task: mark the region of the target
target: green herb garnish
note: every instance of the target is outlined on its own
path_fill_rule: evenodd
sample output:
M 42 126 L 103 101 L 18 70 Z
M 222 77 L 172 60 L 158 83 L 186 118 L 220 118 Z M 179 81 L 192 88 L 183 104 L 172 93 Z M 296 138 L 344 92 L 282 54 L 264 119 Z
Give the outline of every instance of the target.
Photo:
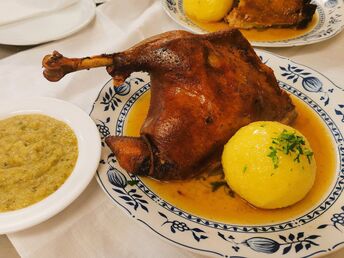
M 248 168 L 247 164 L 245 164 L 243 168 L 243 173 L 245 173 L 246 172 Z
M 224 187 L 225 190 L 228 194 L 229 195 L 233 198 L 235 197 L 235 193 L 234 192 L 229 186 L 226 181 L 222 180 L 224 181 L 215 181 L 210 183 L 210 184 L 212 187 L 212 192 L 213 192 L 217 191 L 220 187 Z
M 271 158 L 275 169 L 278 167 L 279 160 L 277 154 L 277 149 L 274 147 L 270 146 L 269 149 L 270 149 L 270 153 L 267 156 Z
M 287 155 L 295 155 L 294 161 L 299 163 L 301 155 L 305 155 L 310 165 L 313 154 L 314 153 L 305 147 L 305 140 L 302 136 L 298 136 L 295 132 L 289 132 L 284 129 L 281 134 L 277 137 L 272 139 L 272 146 L 269 146 L 270 152 L 267 156 L 271 158 L 275 169 L 279 166 L 279 160 L 277 152 L 280 151 Z
M 210 183 L 212 187 L 212 192 L 213 192 L 217 191 L 220 187 L 225 186 L 227 186 L 228 185 L 226 181 L 215 181 Z
M 304 155 L 305 154 L 307 159 L 310 165 L 311 161 L 311 160 L 313 156 L 313 152 L 307 149 L 304 151 Z
M 128 180 L 127 183 L 131 186 L 137 185 L 136 184 L 140 181 L 137 180 Z

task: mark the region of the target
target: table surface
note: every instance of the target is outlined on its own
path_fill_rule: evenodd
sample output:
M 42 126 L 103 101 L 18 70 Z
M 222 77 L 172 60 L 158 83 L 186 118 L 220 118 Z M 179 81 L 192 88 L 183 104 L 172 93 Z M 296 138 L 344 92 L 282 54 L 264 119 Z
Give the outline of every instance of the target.
M 11 243 L 8 239 L 6 235 L 0 235 L 0 258 L 15 258 L 20 257 Z M 30 48 L 28 47 L 21 47 L 2 45 L 0 43 L 0 59 L 4 58 L 18 52 Z
M 0 258 L 15 258 L 20 257 L 19 255 L 9 240 L 6 235 L 0 235 Z M 4 45 L 0 44 L 0 59 L 2 59 L 6 57 L 14 54 L 27 49 L 29 49 L 33 46 L 14 46 Z M 97 3 L 102 3 L 106 1 L 97 0 L 99 1 L 94 1 Z
M 16 258 L 20 257 L 15 249 L 9 240 L 6 235 L 0 235 L 0 258 Z M 23 50 L 30 48 L 31 47 L 18 47 L 14 46 L 0 45 L 0 59 L 4 58 L 11 55 Z M 326 258 L 340 258 L 344 257 L 344 249 L 342 249 L 338 251 L 333 253 L 326 256 Z M 288 49 L 280 49 L 279 52 L 283 52 L 287 50 Z M 344 38 L 344 35 L 341 35 L 342 38 Z
M 15 258 L 20 257 L 11 243 L 5 235 L 0 235 L 0 258 Z M 0 45 L 0 60 L 6 57 L 26 49 L 30 48 L 30 46 L 26 47 L 20 47 L 12 46 Z M 286 48 L 284 49 L 269 49 L 273 52 L 281 55 L 285 55 L 292 58 L 296 57 L 303 54 L 302 48 L 294 48 L 288 49 Z M 340 258 L 344 257 L 344 248 L 334 253 L 327 255 L 326 258 Z M 343 33 L 332 40 L 336 41 L 336 44 L 343 45 L 341 52 L 344 52 L 344 34 Z M 317 49 L 319 52 L 324 51 L 326 43 L 320 43 Z M 313 56 L 308 56 L 309 52 L 303 56 L 303 59 L 307 60 L 307 58 L 313 58 Z M 337 82 L 335 79 L 335 83 L 343 83 L 343 80 L 339 81 L 337 78 Z M 324 60 L 324 62 L 331 62 L 331 57 L 329 57 L 329 60 Z M 343 53 L 339 53 L 343 57 L 344 59 Z M 318 71 L 317 67 L 313 67 Z

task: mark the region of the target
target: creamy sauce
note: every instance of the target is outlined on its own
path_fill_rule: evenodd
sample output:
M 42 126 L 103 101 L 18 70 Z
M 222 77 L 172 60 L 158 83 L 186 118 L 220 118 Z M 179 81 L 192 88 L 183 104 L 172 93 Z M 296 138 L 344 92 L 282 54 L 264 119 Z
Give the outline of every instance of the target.
M 223 186 L 216 191 L 212 191 L 211 183 L 222 180 L 221 175 L 215 175 L 200 179 L 195 179 L 183 181 L 166 182 L 162 182 L 146 177 L 141 177 L 141 180 L 154 192 L 163 199 L 177 207 L 192 214 L 200 216 L 211 220 L 220 221 L 228 223 L 251 224 L 273 223 L 284 220 L 290 219 L 304 213 L 313 207 L 318 204 L 328 190 L 333 180 L 335 168 L 335 151 L 330 137 L 327 130 L 314 112 L 305 104 L 299 100 L 293 97 L 293 101 L 299 114 L 297 120 L 293 126 L 306 136 L 309 141 L 314 152 L 314 156 L 317 164 L 317 172 L 314 185 L 306 197 L 301 201 L 296 204 L 286 208 L 271 210 L 258 209 L 252 206 L 236 195 L 232 198 Z M 142 124 L 147 114 L 151 94 L 147 92 L 136 102 L 129 114 L 125 129 L 125 135 L 132 136 L 138 136 Z
M 278 41 L 290 39 L 299 37 L 306 34 L 312 30 L 317 25 L 318 21 L 318 15 L 319 14 L 315 13 L 311 21 L 306 28 L 301 29 L 291 28 L 272 28 L 257 30 L 259 29 L 240 30 L 246 38 L 250 41 L 255 41 L 259 42 L 264 41 Z M 193 20 L 189 18 L 194 23 L 203 29 L 209 32 L 213 32 L 222 30 L 226 30 L 230 28 L 228 24 L 224 21 L 212 23 L 206 23 Z
M 41 115 L 19 115 L 0 121 L 0 212 L 10 211 L 26 207 L 43 199 L 58 189 L 65 181 L 71 173 L 75 165 L 78 155 L 78 148 L 77 139 L 73 131 L 67 124 L 47 116 Z

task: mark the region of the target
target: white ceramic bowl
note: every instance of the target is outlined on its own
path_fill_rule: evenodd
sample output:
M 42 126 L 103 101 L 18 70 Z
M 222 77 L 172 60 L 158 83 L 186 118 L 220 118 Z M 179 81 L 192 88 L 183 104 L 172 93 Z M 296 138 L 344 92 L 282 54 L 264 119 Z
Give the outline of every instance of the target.
M 57 99 L 41 97 L 35 97 L 35 98 L 16 100 L 0 103 L 0 120 L 11 116 L 25 114 L 43 114 L 64 122 L 69 125 L 77 136 L 79 155 L 74 169 L 63 185 L 55 192 L 41 201 L 25 208 L 14 211 L 0 213 L 0 234 L 8 233 L 18 231 L 35 225 L 53 216 L 65 208 L 79 196 L 89 183 L 95 174 L 99 161 L 101 153 L 101 143 L 99 134 L 96 126 L 92 119 L 83 111 L 79 108 L 67 102 Z

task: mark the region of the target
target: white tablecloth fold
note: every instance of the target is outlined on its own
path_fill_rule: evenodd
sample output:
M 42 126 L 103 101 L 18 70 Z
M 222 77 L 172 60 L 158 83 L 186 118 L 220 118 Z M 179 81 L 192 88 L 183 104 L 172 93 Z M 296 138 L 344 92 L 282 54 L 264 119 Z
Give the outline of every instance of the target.
M 44 15 L 61 10 L 74 4 L 79 0 L 0 0 L 0 26 L 11 23 L 16 22 L 35 17 Z
M 159 0 L 113 0 L 98 7 L 96 19 L 88 26 L 77 34 L 63 40 L 40 46 L 17 54 L 0 61 L 0 101 L 16 97 L 49 96 L 67 100 L 79 106 L 88 113 L 98 93 L 109 77 L 104 68 L 70 74 L 57 83 L 51 83 L 44 79 L 42 75 L 41 61 L 44 55 L 56 50 L 69 57 L 79 57 L 103 53 L 109 53 L 123 50 L 145 38 L 168 30 L 181 29 L 164 12 Z M 174 246 L 160 239 L 151 232 L 135 223 L 109 200 L 94 180 L 87 189 L 77 200 L 61 213 L 47 221 L 30 229 L 7 235 L 19 253 L 22 257 L 133 257 L 200 257 L 202 256 Z M 322 72 L 338 84 L 344 84 L 343 74 L 344 70 L 344 37 L 341 35 L 329 41 L 315 45 L 285 49 L 274 49 L 274 52 L 291 57 L 296 61 L 302 63 Z M 343 251 L 337 255 L 344 255 Z

